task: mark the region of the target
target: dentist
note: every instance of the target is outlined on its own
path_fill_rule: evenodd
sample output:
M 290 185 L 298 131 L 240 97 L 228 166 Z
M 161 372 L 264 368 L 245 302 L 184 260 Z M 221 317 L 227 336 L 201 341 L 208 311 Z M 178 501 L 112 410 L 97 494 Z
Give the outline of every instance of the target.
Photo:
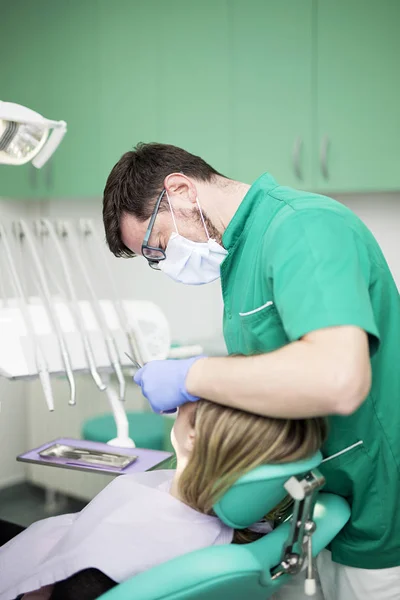
M 263 415 L 281 418 L 330 417 L 330 435 L 322 451 L 326 459 L 321 468 L 327 480 L 325 490 L 345 497 L 352 507 L 351 519 L 329 548 L 320 555 L 319 571 L 326 600 L 394 600 L 400 598 L 400 371 L 396 357 L 400 356 L 400 302 L 397 288 L 380 248 L 370 231 L 351 211 L 332 199 L 279 185 L 270 174 L 263 174 L 252 186 L 226 178 L 201 159 L 177 147 L 160 144 L 143 144 L 123 155 L 110 174 L 104 192 L 103 214 L 107 243 L 115 256 L 143 256 L 152 268 L 159 269 L 179 283 L 201 285 L 221 277 L 224 306 L 224 337 L 230 356 L 217 358 L 198 357 L 180 361 L 170 360 L 149 362 L 134 378 L 156 412 L 173 411 L 182 404 L 202 398 Z

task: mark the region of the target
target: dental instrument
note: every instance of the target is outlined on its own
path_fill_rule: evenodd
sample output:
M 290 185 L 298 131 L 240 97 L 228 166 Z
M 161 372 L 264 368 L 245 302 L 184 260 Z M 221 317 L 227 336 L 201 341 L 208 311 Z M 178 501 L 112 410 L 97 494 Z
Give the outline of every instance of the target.
M 44 270 L 39 258 L 33 237 L 25 221 L 21 218 L 16 224 L 17 233 L 21 241 L 25 238 L 30 248 L 33 261 L 43 294 L 44 303 L 58 341 L 61 356 L 70 389 L 70 394 L 69 405 L 76 405 L 76 387 L 69 352 L 65 341 L 64 334 L 61 328 L 58 316 L 54 307 Z
M 65 458 L 74 463 L 83 464 L 91 464 L 112 467 L 122 469 L 131 464 L 137 459 L 137 456 L 114 452 L 106 452 L 93 449 L 88 449 L 81 446 L 56 443 L 41 451 L 38 454 L 43 457 L 54 458 Z
M 43 235 L 48 234 L 54 244 L 57 253 L 59 257 L 70 300 L 70 305 L 73 309 L 74 317 L 79 329 L 90 373 L 96 385 L 100 391 L 104 391 L 107 386 L 103 381 L 98 371 L 94 356 L 92 347 L 86 329 L 83 317 L 80 308 L 75 288 L 70 271 L 67 257 L 61 245 L 53 225 L 48 219 L 42 218 L 37 224 L 37 229 Z
M 0 223 L 0 239 L 3 245 L 10 275 L 15 292 L 18 299 L 22 315 L 30 343 L 32 347 L 32 351 L 35 358 L 36 368 L 42 387 L 45 398 L 49 411 L 54 411 L 54 400 L 48 367 L 39 337 L 35 331 L 34 325 L 31 314 L 29 310 L 29 303 L 25 295 L 24 290 L 15 265 L 11 249 L 4 226 Z
M 85 264 L 79 252 L 74 251 L 74 258 L 84 280 L 92 301 L 92 305 L 101 331 L 103 335 L 111 365 L 116 375 L 119 385 L 119 398 L 123 401 L 125 396 L 126 386 L 125 378 L 123 373 L 121 364 L 119 359 L 118 348 L 112 332 L 108 325 L 96 294 L 89 274 Z M 61 221 L 58 225 L 58 233 L 65 242 L 71 248 L 71 242 L 75 242 L 75 249 L 78 245 L 75 235 L 67 221 Z
M 142 367 L 142 365 L 141 365 L 126 352 L 124 354 L 126 355 L 133 364 L 133 366 L 137 369 L 141 369 Z
M 78 471 L 95 472 L 101 474 L 121 475 L 139 473 L 155 469 L 168 468 L 168 463 L 173 456 L 172 452 L 133 447 L 120 450 L 110 448 L 107 443 L 71 438 L 61 438 L 42 444 L 38 447 L 27 451 L 17 457 L 17 461 Z M 82 451 L 81 459 L 77 461 L 69 457 L 68 450 L 60 450 L 54 447 L 57 446 L 78 448 L 89 453 L 107 455 L 114 454 L 126 457 L 135 457 L 134 461 L 122 468 L 115 464 L 97 464 L 86 462 Z M 51 447 L 52 451 L 48 452 Z
M 156 305 L 148 302 L 134 302 L 122 300 L 116 284 L 115 277 L 111 267 L 110 258 L 105 252 L 105 245 L 95 225 L 91 219 L 79 219 L 79 228 L 83 241 L 82 248 L 94 274 L 101 264 L 101 277 L 106 276 L 107 290 L 113 290 L 107 301 L 111 309 L 115 312 L 119 322 L 119 327 L 124 333 L 127 339 L 130 353 L 140 365 L 155 359 L 162 359 L 168 356 L 180 357 L 188 352 L 189 357 L 193 355 L 193 348 L 183 347 L 171 349 L 171 343 L 168 324 Z M 98 259 L 99 251 L 102 255 L 102 262 Z
M 117 287 L 109 263 L 109 258 L 105 252 L 105 245 L 101 240 L 97 230 L 93 223 L 90 219 L 80 219 L 79 226 L 84 239 L 88 240 L 91 235 L 97 244 L 97 250 L 99 250 L 102 255 L 102 264 L 105 268 L 104 272 L 108 280 L 109 287 L 113 292 L 114 295 L 113 304 L 119 319 L 121 327 L 127 337 L 129 346 L 132 354 L 136 357 L 139 362 L 143 362 L 143 359 L 135 332 L 130 324 L 124 305 L 119 298 Z

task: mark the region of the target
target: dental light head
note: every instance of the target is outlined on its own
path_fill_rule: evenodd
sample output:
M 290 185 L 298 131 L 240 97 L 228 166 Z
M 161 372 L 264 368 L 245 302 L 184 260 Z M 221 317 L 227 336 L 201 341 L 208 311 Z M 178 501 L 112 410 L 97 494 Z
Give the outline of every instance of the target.
M 67 130 L 66 122 L 62 121 L 52 121 L 45 118 L 38 113 L 18 104 L 0 101 L 0 164 L 15 165 L 20 165 L 30 162 L 37 168 L 41 168 L 53 154 L 59 145 Z

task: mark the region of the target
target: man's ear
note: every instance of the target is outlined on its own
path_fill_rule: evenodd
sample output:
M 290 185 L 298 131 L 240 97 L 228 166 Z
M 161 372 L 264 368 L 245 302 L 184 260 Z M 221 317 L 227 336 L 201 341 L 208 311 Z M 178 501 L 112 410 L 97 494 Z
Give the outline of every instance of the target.
M 196 187 L 192 180 L 186 176 L 181 173 L 172 173 L 167 176 L 164 181 L 164 186 L 170 196 L 175 196 L 179 195 L 182 199 L 189 200 L 192 204 L 196 203 L 197 192 Z

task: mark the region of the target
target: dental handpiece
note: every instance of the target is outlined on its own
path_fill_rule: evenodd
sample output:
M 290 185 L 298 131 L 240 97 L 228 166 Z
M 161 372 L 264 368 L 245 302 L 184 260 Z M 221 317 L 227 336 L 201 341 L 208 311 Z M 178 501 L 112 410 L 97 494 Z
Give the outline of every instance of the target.
M 32 256 L 40 282 L 43 293 L 44 303 L 53 325 L 59 345 L 60 352 L 70 389 L 70 394 L 69 405 L 76 405 L 76 386 L 70 357 L 61 327 L 58 316 L 53 306 L 50 291 L 48 287 L 46 277 L 37 252 L 35 243 L 28 227 L 24 220 L 20 219 L 18 222 L 21 232 L 25 237 L 30 247 Z
M 67 259 L 53 225 L 48 219 L 42 218 L 41 222 L 45 227 L 50 237 L 54 244 L 55 248 L 60 260 L 67 288 L 76 322 L 80 333 L 89 370 L 94 381 L 100 391 L 104 391 L 107 386 L 102 380 L 97 368 L 91 344 L 87 334 L 85 324 L 80 309 L 78 299 L 72 279 Z
M 28 335 L 33 347 L 33 351 L 35 359 L 36 368 L 42 387 L 46 403 L 49 411 L 54 411 L 54 401 L 49 370 L 37 335 L 34 328 L 32 317 L 29 310 L 29 304 L 24 292 L 13 258 L 12 253 L 4 227 L 0 223 L 0 237 L 3 243 L 8 266 L 15 292 L 19 298 L 21 311 L 24 319 Z
M 101 306 L 94 289 L 86 266 L 78 251 L 74 257 L 82 275 L 92 300 L 92 305 L 96 315 L 100 329 L 104 339 L 109 359 L 117 378 L 119 386 L 119 397 L 122 402 L 125 397 L 126 383 L 119 359 L 117 347 L 114 338 L 103 314 Z M 64 221 L 60 225 L 66 243 L 71 244 L 71 239 L 76 242 L 76 238 L 71 229 L 69 223 Z
M 136 335 L 131 326 L 123 302 L 119 299 L 119 295 L 114 276 L 107 258 L 105 255 L 105 247 L 93 222 L 89 219 L 80 219 L 80 228 L 83 235 L 88 239 L 88 236 L 91 235 L 103 257 L 104 274 L 107 278 L 110 289 L 113 290 L 114 298 L 112 302 L 120 322 L 121 328 L 125 333 L 131 353 L 141 362 L 142 357 L 138 342 Z

